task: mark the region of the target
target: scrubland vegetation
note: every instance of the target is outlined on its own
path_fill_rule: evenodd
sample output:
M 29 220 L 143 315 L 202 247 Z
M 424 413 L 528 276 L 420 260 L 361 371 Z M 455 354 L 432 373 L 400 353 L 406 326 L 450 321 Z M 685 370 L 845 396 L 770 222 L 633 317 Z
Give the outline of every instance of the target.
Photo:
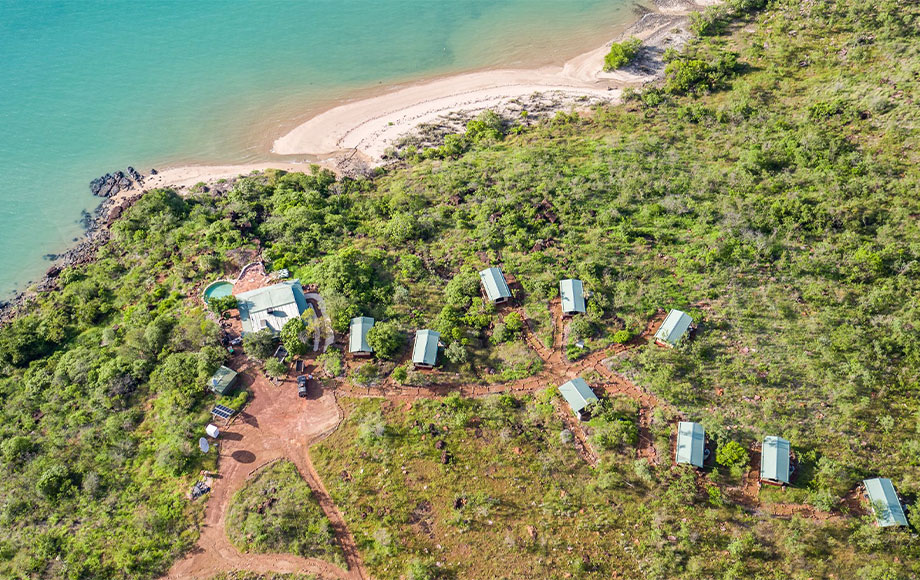
M 304 481 L 294 464 L 286 459 L 272 463 L 264 468 L 233 497 L 227 516 L 225 527 L 227 535 L 237 548 L 244 552 L 273 553 L 290 553 L 309 558 L 323 558 L 342 565 L 344 561 L 341 549 L 335 542 L 331 527 L 308 484 Z
M 427 401 L 406 412 L 371 401 L 354 403 L 344 427 L 316 450 L 317 462 L 374 572 L 381 576 L 492 573 L 514 577 L 515 565 L 550 576 L 609 577 L 615 568 L 628 577 L 810 577 L 908 578 L 920 575 L 920 541 L 907 529 L 879 529 L 863 518 L 781 519 L 763 513 L 771 503 L 800 502 L 847 516 L 839 500 L 864 476 L 888 476 L 911 502 L 920 490 L 920 318 L 918 122 L 920 118 L 920 10 L 913 2 L 779 1 L 731 3 L 696 20 L 697 39 L 681 54 L 671 54 L 663 86 L 629 94 L 625 105 L 559 116 L 526 131 L 489 114 L 437 149 L 405 152 L 402 159 L 372 178 L 336 180 L 331 173 L 261 175 L 240 180 L 225 196 L 151 191 L 120 219 L 95 262 L 63 270 L 57 291 L 41 295 L 0 333 L 0 527 L 0 577 L 151 578 L 196 541 L 200 506 L 183 498 L 207 460 L 193 444 L 208 418 L 204 381 L 223 359 L 216 325 L 197 299 L 206 282 L 236 271 L 261 249 L 270 264 L 320 286 L 338 333 L 359 313 L 392 324 L 373 339 L 394 359 L 406 351 L 411 330 L 427 327 L 440 331 L 450 353 L 441 360 L 464 381 L 500 381 L 536 373 L 540 363 L 521 338 L 517 321 L 481 302 L 475 270 L 497 262 L 518 281 L 516 297 L 544 342 L 551 328 L 546 306 L 561 278 L 580 277 L 591 292 L 587 314 L 571 322 L 570 358 L 639 332 L 658 308 L 681 308 L 701 325 L 696 338 L 674 350 L 645 346 L 617 359 L 615 369 L 705 426 L 712 439 L 746 449 L 769 433 L 789 438 L 802 464 L 792 489 L 761 491 L 761 511 L 745 511 L 720 490 L 736 482 L 742 455 L 727 453 L 701 488 L 690 472 L 636 460 L 627 404 L 616 401 L 591 434 L 602 459 L 592 470 L 573 451 L 546 401 L 537 398 Z M 658 412 L 651 425 L 660 455 L 667 458 L 673 416 Z M 322 360 L 332 375 L 342 373 L 342 356 L 332 349 Z M 444 465 L 428 425 L 434 424 L 452 459 Z M 398 365 L 393 372 L 402 382 L 429 380 Z

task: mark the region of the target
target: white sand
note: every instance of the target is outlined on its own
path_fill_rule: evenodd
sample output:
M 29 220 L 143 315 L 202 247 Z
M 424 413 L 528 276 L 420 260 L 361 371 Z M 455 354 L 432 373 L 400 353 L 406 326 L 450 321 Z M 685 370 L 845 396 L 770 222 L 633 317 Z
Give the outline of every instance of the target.
M 609 50 L 610 43 L 572 59 L 563 65 L 529 70 L 517 69 L 491 70 L 454 76 L 409 86 L 395 91 L 337 106 L 310 119 L 275 141 L 272 152 L 279 155 L 305 155 L 328 159 L 322 165 L 335 169 L 337 159 L 357 151 L 361 157 L 374 163 L 394 141 L 421 124 L 434 122 L 447 113 L 457 111 L 472 113 L 499 108 L 508 101 L 538 93 L 555 94 L 572 100 L 578 96 L 615 102 L 626 86 L 637 86 L 659 77 L 663 68 L 659 56 L 666 46 L 678 46 L 687 39 L 688 13 L 720 0 L 655 0 L 659 11 L 647 14 L 620 37 L 639 37 L 648 50 L 644 61 L 623 71 L 607 72 L 602 71 L 603 57 Z M 147 179 L 143 188 L 192 186 L 197 183 L 231 178 L 257 170 L 275 168 L 290 171 L 304 171 L 310 163 L 266 162 L 244 165 L 171 167 Z
M 161 171 L 156 175 L 147 176 L 143 184 L 144 189 L 153 189 L 161 187 L 189 187 L 202 182 L 210 182 L 222 179 L 229 179 L 248 174 L 254 171 L 263 171 L 267 169 L 278 169 L 290 172 L 302 172 L 309 169 L 311 163 L 291 163 L 263 162 L 259 163 L 238 165 L 206 166 L 188 166 L 165 169 Z
M 619 99 L 623 87 L 640 85 L 657 77 L 660 67 L 649 73 L 624 71 L 604 72 L 601 66 L 610 43 L 579 56 L 561 66 L 527 70 L 514 69 L 492 70 L 460 75 L 414 85 L 381 95 L 338 106 L 314 117 L 275 141 L 272 152 L 281 155 L 327 155 L 355 149 L 372 160 L 378 160 L 388 146 L 420 124 L 433 122 L 446 113 L 454 111 L 475 112 L 497 108 L 509 100 L 537 93 L 554 93 L 570 97 L 588 96 L 613 102 Z M 635 36 L 651 47 L 659 48 L 686 40 L 687 14 L 695 8 L 684 0 L 676 0 L 677 4 L 666 4 L 666 11 L 647 14 L 622 36 Z M 678 33 L 672 33 L 673 29 L 683 29 Z

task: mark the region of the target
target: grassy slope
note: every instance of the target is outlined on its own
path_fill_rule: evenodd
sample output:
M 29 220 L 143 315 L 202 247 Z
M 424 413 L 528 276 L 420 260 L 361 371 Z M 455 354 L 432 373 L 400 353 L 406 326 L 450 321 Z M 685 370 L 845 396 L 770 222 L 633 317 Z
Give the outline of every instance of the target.
M 477 263 L 480 251 L 501 259 L 537 300 L 555 280 L 569 273 L 586 279 L 613 313 L 635 329 L 658 307 L 687 307 L 703 325 L 696 342 L 674 351 L 648 348 L 621 362 L 621 370 L 703 422 L 712 436 L 751 445 L 770 432 L 790 438 L 804 463 L 797 489 L 785 495 L 765 491 L 764 502 L 807 501 L 828 510 L 863 476 L 892 476 L 908 498 L 917 492 L 920 419 L 917 398 L 917 200 L 918 45 L 916 8 L 894 3 L 776 3 L 770 10 L 690 49 L 704 55 L 728 47 L 741 53 L 742 72 L 727 90 L 696 98 L 672 98 L 653 107 L 639 100 L 624 107 L 597 111 L 590 120 L 562 116 L 548 126 L 446 163 L 422 162 L 382 183 L 392 203 L 408 206 L 437 228 L 440 239 L 423 247 L 437 264 Z M 666 506 L 639 493 L 629 509 L 653 511 L 655 526 L 637 528 L 644 549 L 636 559 L 650 576 L 756 573 L 765 577 L 848 575 L 887 577 L 915 574 L 917 541 L 901 530 L 882 533 L 857 521 L 791 522 L 747 516 L 738 509 L 697 507 L 680 520 Z M 424 536 L 408 532 L 411 510 L 357 524 L 364 529 L 395 525 L 412 538 L 405 547 L 412 550 Z M 336 485 L 348 512 L 364 501 L 361 490 Z M 536 208 L 548 198 L 562 223 L 546 223 Z M 655 493 L 672 493 L 671 475 L 657 473 Z M 463 202 L 444 207 L 445 192 L 464 191 Z M 403 479 L 398 472 L 375 483 L 381 487 L 400 486 Z M 470 550 L 490 550 L 502 537 L 496 533 Z M 547 251 L 520 251 L 548 238 L 555 243 Z M 452 562 L 465 578 L 472 565 L 453 554 Z M 395 502 L 404 509 L 427 495 L 419 492 Z M 391 454 L 412 453 L 412 446 L 397 440 Z M 512 529 L 535 516 L 531 510 L 508 524 Z M 346 433 L 330 445 L 342 450 L 351 443 Z M 451 516 L 445 511 L 436 522 L 447 527 Z M 449 476 L 431 483 L 439 490 Z M 369 540 L 369 553 L 380 548 Z

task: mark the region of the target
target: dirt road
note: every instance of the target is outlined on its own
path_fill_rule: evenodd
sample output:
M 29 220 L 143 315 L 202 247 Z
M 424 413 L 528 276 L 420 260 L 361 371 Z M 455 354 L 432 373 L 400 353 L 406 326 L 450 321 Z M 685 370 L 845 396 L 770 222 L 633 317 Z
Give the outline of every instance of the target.
M 308 446 L 335 428 L 341 420 L 341 412 L 332 393 L 313 386 L 308 399 L 298 399 L 293 381 L 288 381 L 276 386 L 263 377 L 259 369 L 251 368 L 244 357 L 238 356 L 230 365 L 240 370 L 241 386 L 248 388 L 252 396 L 250 404 L 229 426 L 223 429 L 219 439 L 219 473 L 214 480 L 212 493 L 208 500 L 198 545 L 172 567 L 166 578 L 173 579 L 210 578 L 221 571 L 246 570 L 258 573 L 279 572 L 301 572 L 314 574 L 321 578 L 362 579 L 367 578 L 355 544 L 341 516 L 315 472 L 308 454 Z M 323 510 L 330 521 L 337 539 L 343 549 L 349 569 L 345 570 L 324 560 L 302 558 L 287 554 L 242 554 L 231 544 L 225 532 L 225 519 L 231 498 L 255 471 L 280 457 L 292 460 L 314 492 Z

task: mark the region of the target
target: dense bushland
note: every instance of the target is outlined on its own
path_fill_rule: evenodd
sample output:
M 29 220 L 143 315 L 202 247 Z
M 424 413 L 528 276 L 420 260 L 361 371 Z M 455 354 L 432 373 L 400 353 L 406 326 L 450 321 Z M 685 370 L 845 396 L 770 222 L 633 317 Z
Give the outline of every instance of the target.
M 152 191 L 119 220 L 96 262 L 63 270 L 58 291 L 39 295 L 20 317 L 0 330 L 0 526 L 0 576 L 153 578 L 196 539 L 197 508 L 182 497 L 204 464 L 192 443 L 207 420 L 204 380 L 223 359 L 213 318 L 196 299 L 204 283 L 236 271 L 260 251 L 267 261 L 321 287 L 338 331 L 357 313 L 392 322 L 384 343 L 398 350 L 403 334 L 424 326 L 440 330 L 449 348 L 444 364 L 464 380 L 499 381 L 534 373 L 538 365 L 510 318 L 479 301 L 474 271 L 496 262 L 519 281 L 518 298 L 539 337 L 546 341 L 550 323 L 546 305 L 561 278 L 580 277 L 591 292 L 588 315 L 572 323 L 571 358 L 637 332 L 659 308 L 684 308 L 701 324 L 696 339 L 675 350 L 644 347 L 617 361 L 618 370 L 703 423 L 714 439 L 747 447 L 769 433 L 789 438 L 804 463 L 795 487 L 782 497 L 829 509 L 863 476 L 889 476 L 908 498 L 920 492 L 920 405 L 917 394 L 920 349 L 917 134 L 920 66 L 920 10 L 912 3 L 776 0 L 755 14 L 743 11 L 763 3 L 738 1 L 700 18 L 700 38 L 681 55 L 669 55 L 668 77 L 661 88 L 633 94 L 625 105 L 566 115 L 524 131 L 487 115 L 437 150 L 416 152 L 371 179 L 337 179 L 329 172 L 284 175 L 273 172 L 242 179 L 224 196 Z M 904 530 L 877 530 L 859 521 L 781 521 L 743 514 L 716 491 L 701 499 L 685 477 L 608 459 L 597 472 L 576 468 L 585 486 L 651 480 L 596 513 L 612 521 L 653 497 L 662 503 L 640 540 L 641 546 L 621 559 L 626 569 L 648 562 L 651 576 L 755 574 L 758 564 L 791 578 L 840 574 L 868 578 L 908 577 L 920 573 L 917 540 Z M 626 453 L 635 437 L 619 402 L 596 429 L 607 458 Z M 662 416 L 654 433 L 665 456 L 670 426 Z M 701 546 L 729 552 L 734 558 L 699 561 Z M 341 373 L 341 353 L 333 350 L 322 361 L 333 374 Z M 427 379 L 397 366 L 399 381 L 421 383 Z M 523 521 L 533 506 L 514 506 Z M 495 511 L 482 497 L 472 504 Z

